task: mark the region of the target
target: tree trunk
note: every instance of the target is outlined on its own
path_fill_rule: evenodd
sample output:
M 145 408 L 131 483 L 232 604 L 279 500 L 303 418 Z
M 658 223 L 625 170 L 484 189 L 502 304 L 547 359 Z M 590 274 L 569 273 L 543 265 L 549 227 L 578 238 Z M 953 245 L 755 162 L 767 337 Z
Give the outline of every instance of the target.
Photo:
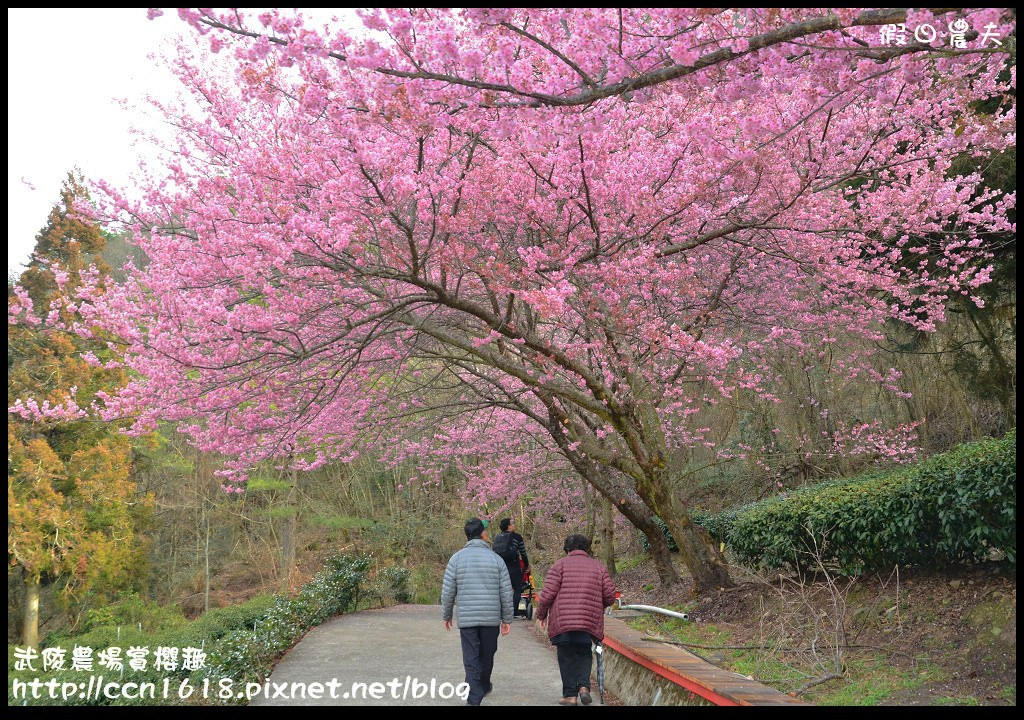
M 207 501 L 204 495 L 202 499 L 203 513 L 205 520 L 205 546 L 204 550 L 205 572 L 204 607 L 204 612 L 209 612 L 210 606 L 210 557 L 209 553 L 210 529 L 209 511 L 206 506 Z
M 654 521 L 654 514 L 642 503 L 633 503 L 625 486 L 613 477 L 611 469 L 598 463 L 574 449 L 566 435 L 554 405 L 549 399 L 539 395 L 549 410 L 551 420 L 545 426 L 563 454 L 580 476 L 588 482 L 602 495 L 614 504 L 627 520 L 642 532 L 648 541 L 661 585 L 665 588 L 681 580 L 673 567 L 671 555 L 667 541 L 659 526 Z
M 38 648 L 40 582 L 38 578 L 25 573 L 25 603 L 23 617 L 23 631 L 22 640 L 24 646 Z
M 692 577 L 694 594 L 703 594 L 714 590 L 733 586 L 726 560 L 708 533 L 701 527 L 695 524 L 667 486 L 665 478 L 661 477 L 649 487 L 644 488 L 647 495 L 644 499 L 666 524 Z
M 297 470 L 292 466 L 291 473 L 291 484 L 288 490 L 286 505 L 288 513 L 284 520 L 282 528 L 282 552 L 281 577 L 282 591 L 289 592 L 291 588 L 295 562 L 295 553 L 297 510 L 295 504 L 297 493 Z
M 586 493 L 587 503 L 587 521 L 584 534 L 591 546 L 593 545 L 593 540 L 596 526 L 597 514 L 597 493 L 596 489 L 591 488 L 591 492 Z
M 614 538 L 614 516 L 611 502 L 606 497 L 600 497 L 602 509 L 601 540 L 603 546 L 604 562 L 611 576 L 614 578 L 617 573 L 615 561 Z
M 681 581 L 673 565 L 669 545 L 660 527 L 655 523 L 653 514 L 644 505 L 632 502 L 621 489 L 617 493 L 614 486 L 606 486 L 599 478 L 606 477 L 603 470 L 595 468 L 595 474 L 591 476 L 591 482 L 602 494 L 615 504 L 619 511 L 636 527 L 644 534 L 648 542 L 661 585 L 666 587 Z
M 692 578 L 692 593 L 700 594 L 733 585 L 725 558 L 705 530 L 694 523 L 675 495 L 667 469 L 668 450 L 665 437 L 648 384 L 641 376 L 630 373 L 629 379 L 638 399 L 647 401 L 637 404 L 634 415 L 639 422 L 624 425 L 623 435 L 642 474 L 635 486 L 640 497 L 650 510 L 664 521 Z
M 1011 367 L 999 346 L 997 332 L 983 314 L 979 314 L 972 306 L 967 305 L 967 314 L 982 341 L 984 346 L 988 349 L 993 363 L 997 369 L 997 393 L 1003 416 L 1003 426 L 1004 430 L 1015 426 L 1015 367 Z
M 545 548 L 540 537 L 540 524 L 536 520 L 536 512 L 534 512 L 531 521 L 530 544 L 532 547 L 539 551 L 545 550 Z

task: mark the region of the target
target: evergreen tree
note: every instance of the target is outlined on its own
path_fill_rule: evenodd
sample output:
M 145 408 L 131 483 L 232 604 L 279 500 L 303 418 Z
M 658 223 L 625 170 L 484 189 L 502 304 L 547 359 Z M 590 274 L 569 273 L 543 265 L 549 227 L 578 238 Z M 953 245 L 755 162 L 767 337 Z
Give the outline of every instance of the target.
M 125 383 L 126 373 L 118 367 L 102 367 L 114 357 L 103 336 L 85 341 L 66 328 L 80 319 L 73 304 L 79 274 L 104 248 L 104 235 L 96 225 L 72 213 L 75 203 L 89 199 L 81 179 L 69 173 L 58 202 L 36 240 L 36 255 L 19 280 L 24 292 L 9 292 L 8 367 L 9 374 L 8 539 L 9 568 L 20 568 L 25 587 L 22 643 L 37 646 L 40 586 L 56 582 L 59 599 L 72 616 L 84 607 L 130 585 L 144 574 L 145 544 L 135 529 L 147 510 L 148 500 L 137 498 L 131 472 L 132 442 L 116 426 L 87 418 L 83 410 L 105 392 L 112 392 Z M 106 264 L 96 263 L 101 273 L 106 273 Z

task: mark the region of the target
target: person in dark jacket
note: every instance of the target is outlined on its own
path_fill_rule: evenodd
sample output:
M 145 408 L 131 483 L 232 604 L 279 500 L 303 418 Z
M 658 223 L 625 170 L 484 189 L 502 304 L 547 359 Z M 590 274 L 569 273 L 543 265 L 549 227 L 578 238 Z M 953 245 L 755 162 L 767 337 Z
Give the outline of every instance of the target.
M 583 535 L 572 535 L 566 539 L 564 546 L 565 556 L 554 565 L 546 576 L 537 614 L 542 628 L 546 627 L 551 643 L 557 647 L 557 655 L 563 686 L 561 705 L 575 705 L 578 699 L 584 706 L 591 703 L 589 690 L 592 661 L 591 643 L 600 643 L 604 637 L 604 609 L 614 603 L 616 591 L 608 570 L 589 555 L 590 542 Z
M 526 613 L 519 610 L 524 584 L 524 573 L 529 569 L 529 560 L 525 548 L 525 542 L 522 536 L 516 532 L 515 521 L 509 517 L 501 520 L 499 524 L 502 534 L 509 533 L 504 559 L 508 570 L 513 590 L 513 616 L 526 618 Z M 495 540 L 494 549 L 498 548 L 500 535 Z
M 458 604 L 458 618 L 466 681 L 470 689 L 466 704 L 480 705 L 482 698 L 492 690 L 491 677 L 499 633 L 506 636 L 510 630 L 512 618 L 512 587 L 504 561 L 491 550 L 486 531 L 488 522 L 477 518 L 472 518 L 465 523 L 464 529 L 468 543 L 451 557 L 445 571 L 441 595 L 442 617 L 446 631 L 451 629 L 454 605 Z

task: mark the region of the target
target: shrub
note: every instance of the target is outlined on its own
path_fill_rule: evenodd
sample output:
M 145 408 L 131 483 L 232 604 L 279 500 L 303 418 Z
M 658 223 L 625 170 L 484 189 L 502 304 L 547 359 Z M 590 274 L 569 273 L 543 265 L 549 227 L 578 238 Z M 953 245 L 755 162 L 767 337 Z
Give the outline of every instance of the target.
M 414 588 L 415 596 L 413 602 L 420 604 L 439 604 L 444 567 L 421 565 L 414 568 L 411 582 Z
M 151 632 L 161 629 L 184 626 L 189 623 L 177 605 L 163 606 L 143 598 L 136 593 L 131 593 L 109 604 L 87 611 L 82 630 L 86 631 L 103 626 L 141 626 L 144 631 Z
M 328 560 L 323 569 L 292 598 L 281 596 L 259 596 L 238 606 L 212 610 L 186 626 L 177 623 L 141 632 L 136 621 L 125 626 L 99 625 L 76 637 L 48 639 L 44 646 L 66 648 L 68 668 L 73 646 L 90 647 L 97 653 L 110 647 L 145 647 L 150 649 L 150 661 L 155 647 L 202 648 L 207 654 L 205 667 L 193 672 L 179 667 L 175 670 L 155 669 L 151 660 L 144 671 L 131 671 L 126 662 L 123 675 L 99 670 L 93 674 L 104 674 L 107 680 L 142 683 L 151 682 L 161 688 L 166 678 L 174 688 L 185 678 L 196 688 L 208 677 L 213 688 L 221 678 L 230 678 L 237 683 L 263 679 L 269 671 L 273 661 L 313 626 L 354 607 L 369 566 L 368 557 L 338 556 Z M 13 647 L 9 645 L 9 704 L 22 704 L 12 695 L 14 679 L 27 680 L 37 677 L 44 682 L 54 678 L 59 682 L 80 683 L 88 679 L 89 673 L 71 670 L 42 672 L 38 663 L 35 671 L 14 671 Z M 162 697 L 155 700 L 72 699 L 77 704 L 160 704 Z M 106 616 L 112 619 L 135 619 L 136 600 L 128 599 L 124 607 L 114 609 Z M 67 705 L 62 699 L 51 700 L 44 698 L 28 701 L 34 705 Z M 205 702 L 217 702 L 216 693 Z M 173 697 L 163 702 L 177 704 Z M 192 702 L 204 702 L 198 696 Z
M 188 627 L 187 632 L 198 638 L 202 638 L 208 642 L 214 642 L 230 632 L 247 628 L 251 628 L 262 619 L 277 600 L 279 596 L 275 595 L 258 595 L 242 604 L 210 610 L 199 617 Z
M 715 514 L 695 509 L 690 517 L 718 541 L 726 544 L 740 563 L 762 569 L 777 569 L 789 566 L 806 569 L 818 563 L 808 555 L 816 547 L 819 558 L 842 574 L 853 575 L 903 564 L 929 566 L 990 559 L 994 551 L 1002 554 L 1011 566 L 1015 566 L 1016 533 L 1015 436 L 1015 429 L 999 440 L 988 439 L 964 445 L 911 466 L 827 481 L 807 488 Z M 674 552 L 678 548 L 662 520 L 656 519 Z M 641 545 L 649 552 L 649 544 L 644 536 Z
M 399 603 L 408 603 L 413 601 L 413 594 L 411 586 L 411 573 L 409 569 L 399 565 L 392 565 L 381 570 L 377 577 L 377 581 L 382 599 L 389 600 Z
M 240 629 L 227 635 L 213 647 L 205 667 L 196 680 L 210 678 L 214 684 L 221 678 L 230 678 L 237 683 L 262 680 L 269 672 L 274 660 L 288 649 L 310 628 L 333 616 L 346 612 L 357 603 L 360 587 L 369 569 L 370 559 L 365 556 L 343 556 L 330 557 L 323 569 L 307 583 L 294 598 L 279 597 L 253 628 Z
M 821 551 L 822 559 L 842 574 L 853 575 L 903 564 L 929 566 L 990 559 L 993 550 L 1003 554 L 1008 563 L 1015 566 L 1016 528 L 1015 429 L 999 440 L 982 440 L 894 471 L 832 481 L 713 516 L 700 515 L 700 523 L 729 546 L 740 563 L 765 569 L 793 566 L 804 568 L 813 565 L 806 553 L 825 537 L 828 545 Z

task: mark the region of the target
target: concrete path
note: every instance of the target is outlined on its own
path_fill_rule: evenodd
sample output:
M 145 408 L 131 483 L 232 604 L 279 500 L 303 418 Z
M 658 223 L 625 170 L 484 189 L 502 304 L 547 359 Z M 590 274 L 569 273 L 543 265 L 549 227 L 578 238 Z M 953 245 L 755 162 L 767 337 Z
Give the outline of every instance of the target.
M 251 705 L 465 705 L 465 700 L 449 692 L 465 679 L 458 628 L 446 632 L 440 619 L 440 606 L 404 605 L 337 617 L 311 630 L 278 664 L 269 679 L 267 689 L 251 699 Z M 500 637 L 492 680 L 494 691 L 484 699 L 483 705 L 554 705 L 561 696 L 561 684 L 555 652 L 532 622 L 516 619 L 509 636 Z M 310 683 L 328 683 L 336 678 L 334 700 L 326 687 L 321 700 L 308 697 Z M 301 688 L 290 684 L 303 682 L 308 694 L 302 698 Z M 371 695 L 372 683 L 383 683 L 376 690 L 377 700 Z M 449 691 L 447 700 L 439 696 L 443 690 Z M 428 688 L 434 680 L 433 698 Z M 353 688 L 355 682 L 366 686 Z

